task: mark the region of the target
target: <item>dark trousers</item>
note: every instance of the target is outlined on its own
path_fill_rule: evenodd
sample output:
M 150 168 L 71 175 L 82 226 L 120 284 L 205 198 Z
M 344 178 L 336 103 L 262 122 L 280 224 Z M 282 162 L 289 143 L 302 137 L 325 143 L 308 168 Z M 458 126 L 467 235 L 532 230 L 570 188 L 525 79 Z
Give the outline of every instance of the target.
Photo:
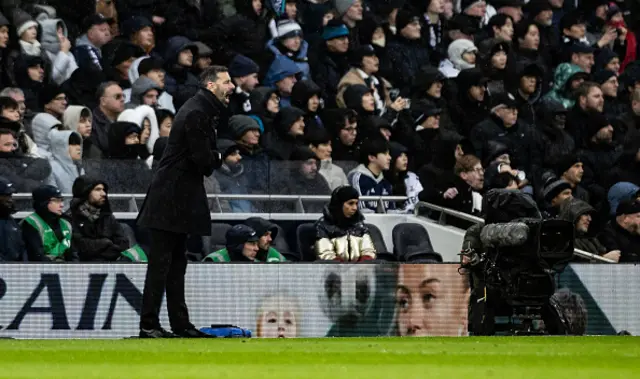
M 141 312 L 140 329 L 154 329 L 160 327 L 159 316 L 163 295 L 166 289 L 167 306 L 171 329 L 177 331 L 194 327 L 189 321 L 188 309 L 185 300 L 185 275 L 187 263 L 186 252 L 186 245 L 187 235 L 154 229 L 150 229 L 151 244 L 146 275 Z

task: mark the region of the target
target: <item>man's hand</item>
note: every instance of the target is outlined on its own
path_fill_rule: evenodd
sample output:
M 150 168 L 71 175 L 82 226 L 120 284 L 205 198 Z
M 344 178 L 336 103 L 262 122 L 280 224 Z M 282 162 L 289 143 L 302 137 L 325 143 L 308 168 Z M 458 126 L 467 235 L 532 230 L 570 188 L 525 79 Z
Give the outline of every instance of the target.
M 399 112 L 405 109 L 407 102 L 406 104 L 406 99 L 402 98 L 403 97 L 399 97 L 390 105 L 390 109 L 391 108 L 397 112 Z
M 618 35 L 618 39 L 621 41 L 625 41 L 628 31 L 628 29 L 622 26 L 621 25 L 618 29 L 619 31 Z
M 443 195 L 443 198 L 446 199 L 451 199 L 455 198 L 458 194 L 458 190 L 454 187 L 447 189 Z
M 608 45 L 615 40 L 618 35 L 618 34 L 615 28 L 608 28 L 600 39 L 597 43 L 598 47 L 602 48 Z
M 620 250 L 613 250 L 603 255 L 603 257 L 613 260 L 616 263 L 618 263 L 620 258 L 621 252 Z
M 61 51 L 68 54 L 71 48 L 71 44 L 68 38 L 66 37 L 62 37 L 60 43 L 60 51 Z

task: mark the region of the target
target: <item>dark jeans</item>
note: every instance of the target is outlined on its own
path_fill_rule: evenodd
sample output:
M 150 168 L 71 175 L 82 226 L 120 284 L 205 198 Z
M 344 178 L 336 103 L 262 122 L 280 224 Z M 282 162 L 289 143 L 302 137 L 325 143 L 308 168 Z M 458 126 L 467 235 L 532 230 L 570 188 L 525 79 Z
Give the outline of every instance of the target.
M 166 289 L 167 306 L 171 329 L 177 331 L 194 327 L 189 321 L 188 309 L 185 300 L 185 275 L 187 263 L 186 252 L 186 243 L 187 235 L 174 233 L 166 231 L 151 229 L 151 241 L 143 297 L 140 325 L 142 329 L 154 329 L 160 327 L 159 316 L 163 295 Z

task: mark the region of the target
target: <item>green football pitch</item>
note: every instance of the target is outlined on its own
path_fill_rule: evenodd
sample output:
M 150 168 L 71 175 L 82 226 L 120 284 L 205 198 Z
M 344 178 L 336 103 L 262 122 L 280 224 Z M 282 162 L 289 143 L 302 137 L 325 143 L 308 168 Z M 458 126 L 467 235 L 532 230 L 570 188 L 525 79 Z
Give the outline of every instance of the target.
M 400 378 L 405 379 L 430 378 L 554 378 L 571 379 L 594 378 L 603 379 L 640 377 L 640 339 L 633 337 L 490 337 L 486 338 L 377 338 L 270 340 L 247 339 L 169 340 L 0 340 L 0 378 L 266 378 L 319 378 L 342 379 Z

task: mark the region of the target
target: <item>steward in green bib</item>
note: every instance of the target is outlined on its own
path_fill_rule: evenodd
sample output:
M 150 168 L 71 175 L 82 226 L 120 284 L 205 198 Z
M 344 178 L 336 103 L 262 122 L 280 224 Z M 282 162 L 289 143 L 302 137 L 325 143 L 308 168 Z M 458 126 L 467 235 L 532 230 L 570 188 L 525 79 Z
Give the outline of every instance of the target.
M 64 204 L 61 192 L 55 186 L 45 185 L 37 188 L 32 192 L 33 207 L 36 211 L 21 221 L 22 236 L 25 243 L 29 261 L 62 262 L 79 260 L 72 247 L 72 227 L 70 222 L 62 218 Z
M 274 242 L 278 235 L 278 227 L 274 224 L 267 220 L 259 217 L 252 217 L 247 219 L 244 223 L 254 229 L 260 238 L 258 242 L 259 250 L 257 257 L 258 260 L 262 262 L 273 263 L 286 262 L 285 258 L 274 244 Z
M 260 237 L 254 229 L 246 225 L 238 224 L 229 229 L 225 235 L 226 243 L 226 248 L 214 252 L 206 256 L 202 261 L 206 262 L 265 262 L 258 259 L 259 248 L 258 243 Z

